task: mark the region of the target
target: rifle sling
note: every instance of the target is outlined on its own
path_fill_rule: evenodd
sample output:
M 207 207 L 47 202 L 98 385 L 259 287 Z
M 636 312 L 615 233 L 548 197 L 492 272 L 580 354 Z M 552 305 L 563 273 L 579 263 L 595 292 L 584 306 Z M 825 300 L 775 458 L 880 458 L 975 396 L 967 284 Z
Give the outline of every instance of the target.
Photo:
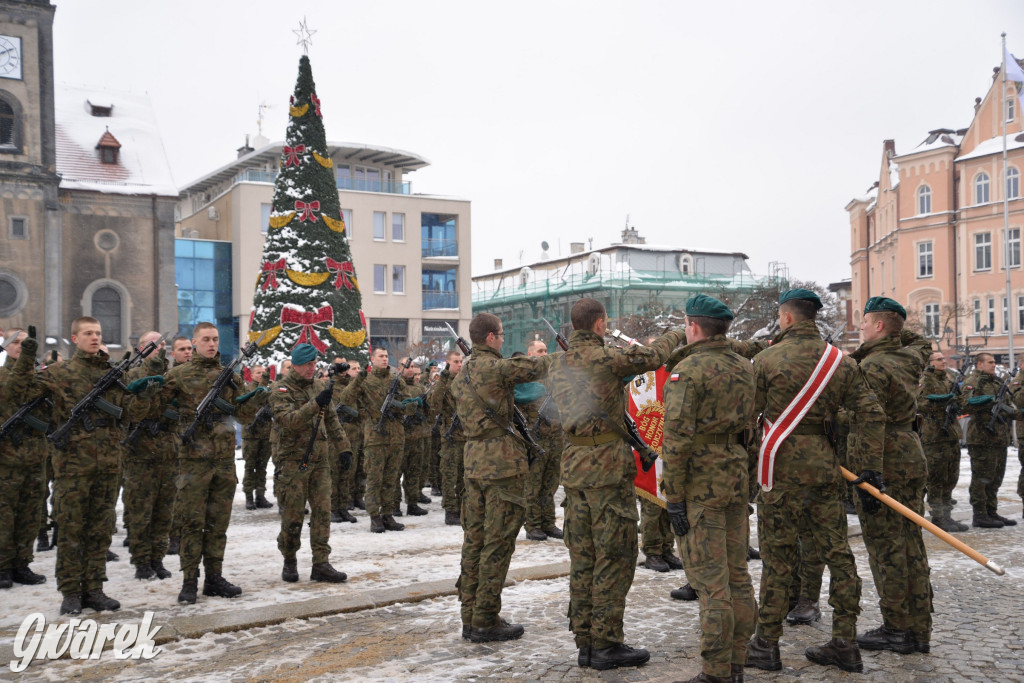
M 524 445 L 529 453 L 531 447 L 524 437 L 518 433 L 506 419 L 487 404 L 485 400 L 477 393 L 470 380 L 468 371 L 465 366 L 461 373 L 465 380 L 466 384 L 471 396 L 478 405 L 483 409 L 486 416 L 500 429 L 506 434 L 513 437 Z M 491 432 L 491 430 L 485 430 L 484 435 L 480 438 L 498 438 L 501 434 Z

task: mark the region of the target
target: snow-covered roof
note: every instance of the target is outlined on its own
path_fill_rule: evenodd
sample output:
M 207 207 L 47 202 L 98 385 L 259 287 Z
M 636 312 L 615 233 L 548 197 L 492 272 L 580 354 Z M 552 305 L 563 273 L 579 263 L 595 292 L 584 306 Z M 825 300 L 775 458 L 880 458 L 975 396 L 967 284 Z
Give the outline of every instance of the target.
M 60 189 L 88 190 L 106 193 L 174 196 L 178 194 L 149 95 L 63 84 L 55 86 L 56 146 L 57 173 L 61 176 Z M 121 145 L 115 164 L 102 164 L 97 144 L 108 133 Z M 93 107 L 110 108 L 110 116 L 93 116 Z
M 982 142 L 969 152 L 957 157 L 955 161 L 961 161 L 985 156 L 995 154 L 1001 154 L 1003 149 L 1003 138 L 1001 135 Z M 1024 140 L 1018 140 L 1017 137 L 1024 137 L 1020 135 L 1016 136 L 1006 136 L 1006 145 L 1007 151 L 1024 147 Z
M 898 187 L 900 181 L 899 164 L 894 161 L 889 164 L 890 186 L 891 189 Z
M 963 135 L 956 132 L 950 129 L 937 129 L 929 132 L 928 136 L 916 147 L 909 154 L 898 157 L 907 156 L 937 149 L 958 147 L 963 139 Z

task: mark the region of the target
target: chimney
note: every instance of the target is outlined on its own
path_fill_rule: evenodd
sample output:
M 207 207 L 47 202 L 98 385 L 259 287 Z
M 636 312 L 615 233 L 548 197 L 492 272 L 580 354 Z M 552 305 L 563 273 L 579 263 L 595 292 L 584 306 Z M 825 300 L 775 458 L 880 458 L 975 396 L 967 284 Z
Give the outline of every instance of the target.
M 976 115 L 979 110 L 981 105 L 982 99 L 981 97 L 975 97 L 974 111 Z
M 884 141 L 884 147 L 886 158 L 892 158 L 895 153 L 895 147 L 894 140 L 888 139 Z
M 628 227 L 622 231 L 621 240 L 623 244 L 645 244 L 646 242 L 645 238 L 641 237 L 635 227 Z
M 581 253 L 585 250 L 585 246 L 583 242 L 570 242 L 570 254 L 574 254 Z
M 494 269 L 497 270 L 501 270 L 503 266 L 503 260 L 501 259 L 494 259 Z
M 237 149 L 237 158 L 241 158 L 254 151 L 254 148 L 250 146 L 249 141 L 249 136 L 248 133 L 245 137 L 245 145 Z

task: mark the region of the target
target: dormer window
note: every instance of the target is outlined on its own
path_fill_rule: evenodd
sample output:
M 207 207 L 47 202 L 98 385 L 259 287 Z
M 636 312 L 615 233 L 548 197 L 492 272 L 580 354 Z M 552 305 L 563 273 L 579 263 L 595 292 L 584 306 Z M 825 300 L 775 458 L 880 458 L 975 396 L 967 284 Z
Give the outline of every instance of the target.
M 114 165 L 118 163 L 118 156 L 121 145 L 113 135 L 107 129 L 97 144 L 96 149 L 99 150 L 101 163 L 106 164 Z
M 112 115 L 113 104 L 99 103 L 95 103 L 90 100 L 87 100 L 87 104 L 90 114 L 95 117 L 111 117 Z

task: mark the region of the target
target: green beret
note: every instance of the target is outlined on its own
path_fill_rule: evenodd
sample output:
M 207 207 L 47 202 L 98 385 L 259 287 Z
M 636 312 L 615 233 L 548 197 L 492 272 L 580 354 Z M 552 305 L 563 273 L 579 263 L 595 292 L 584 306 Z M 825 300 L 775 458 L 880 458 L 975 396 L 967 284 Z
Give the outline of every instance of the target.
M 907 316 L 905 308 L 894 300 L 886 297 L 872 297 L 865 303 L 864 313 L 888 311 L 896 312 L 905 320 Z
M 702 294 L 700 294 L 686 301 L 685 313 L 689 316 L 707 317 L 730 321 L 735 317 L 731 310 L 724 304 L 716 298 Z
M 313 345 L 306 343 L 301 343 L 292 348 L 291 355 L 291 360 L 294 365 L 303 365 L 315 360 L 318 354 L 317 350 Z
M 822 302 L 817 294 L 809 289 L 799 288 L 792 289 L 782 293 L 779 300 L 780 305 L 788 301 L 800 299 L 812 302 L 815 306 L 816 310 L 820 310 L 823 306 Z

